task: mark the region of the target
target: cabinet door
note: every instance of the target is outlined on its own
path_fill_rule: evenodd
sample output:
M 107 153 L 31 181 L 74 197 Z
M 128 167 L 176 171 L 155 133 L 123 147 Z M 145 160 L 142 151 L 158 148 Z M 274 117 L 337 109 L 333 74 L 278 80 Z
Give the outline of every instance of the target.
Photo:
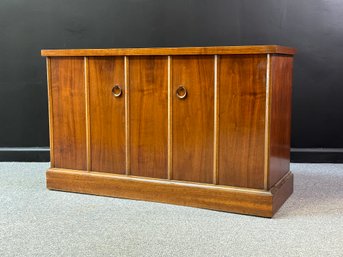
M 91 170 L 121 174 L 125 173 L 125 126 L 124 69 L 124 57 L 89 57 L 89 102 L 90 124 L 90 137 L 91 159 Z M 120 87 L 123 92 L 120 94 Z
M 55 57 L 51 59 L 50 69 L 51 75 L 51 94 L 52 122 L 50 132 L 52 132 L 53 140 L 52 148 L 54 163 L 52 163 L 53 167 L 60 168 L 83 170 L 87 169 L 86 142 L 86 126 L 84 78 L 84 62 L 83 57 Z
M 172 178 L 178 180 L 212 183 L 213 179 L 214 121 L 214 56 L 173 56 L 172 59 L 172 148 Z M 186 91 L 187 95 L 182 99 Z M 186 88 L 183 91 L 181 87 Z M 178 96 L 175 94 L 178 90 Z
M 167 178 L 168 152 L 168 58 L 164 56 L 148 56 L 144 57 L 129 57 L 129 128 L 130 132 L 129 136 L 130 140 L 130 174 L 132 175 L 159 178 Z
M 262 189 L 264 186 L 264 170 L 265 128 L 266 84 L 266 55 L 232 55 L 228 56 L 220 56 L 218 66 L 219 113 L 219 141 L 218 172 L 219 184 L 226 185 Z

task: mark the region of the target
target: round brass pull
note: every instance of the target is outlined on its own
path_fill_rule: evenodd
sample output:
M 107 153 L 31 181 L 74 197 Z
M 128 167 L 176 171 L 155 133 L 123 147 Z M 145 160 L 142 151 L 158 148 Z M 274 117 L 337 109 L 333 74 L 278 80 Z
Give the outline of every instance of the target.
M 177 88 L 176 92 L 176 96 L 180 99 L 185 99 L 187 96 L 187 91 L 185 87 L 181 85 Z
M 122 90 L 120 86 L 119 85 L 115 85 L 112 89 L 112 93 L 114 97 L 120 97 L 122 94 Z

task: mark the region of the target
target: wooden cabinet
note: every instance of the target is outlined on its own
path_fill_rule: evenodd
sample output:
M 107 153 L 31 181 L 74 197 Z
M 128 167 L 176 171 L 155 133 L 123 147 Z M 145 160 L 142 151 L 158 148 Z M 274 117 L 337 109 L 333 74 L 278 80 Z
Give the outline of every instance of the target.
M 42 55 L 47 57 L 51 161 L 51 167 L 47 172 L 47 187 L 51 189 L 184 205 L 267 217 L 271 217 L 293 192 L 293 176 L 289 169 L 292 70 L 294 49 L 280 46 L 228 46 L 223 47 L 116 49 L 42 50 Z

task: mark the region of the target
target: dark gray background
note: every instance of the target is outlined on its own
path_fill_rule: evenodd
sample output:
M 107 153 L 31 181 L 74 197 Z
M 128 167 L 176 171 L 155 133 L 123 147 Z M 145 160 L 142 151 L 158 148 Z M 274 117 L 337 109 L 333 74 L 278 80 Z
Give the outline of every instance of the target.
M 297 48 L 294 70 L 293 101 L 292 148 L 343 148 L 343 22 L 343 0 L 278 0 L 247 1 L 241 0 L 230 1 L 218 0 L 95 0 L 0 0 L 0 147 L 16 147 L 49 146 L 45 60 L 40 55 L 40 50 L 46 48 L 100 48 L 133 47 L 196 46 L 227 45 L 278 44 Z

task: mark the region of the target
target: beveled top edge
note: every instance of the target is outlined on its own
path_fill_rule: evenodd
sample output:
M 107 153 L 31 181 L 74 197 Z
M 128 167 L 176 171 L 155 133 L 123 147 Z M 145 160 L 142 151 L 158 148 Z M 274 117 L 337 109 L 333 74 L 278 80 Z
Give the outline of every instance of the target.
M 222 46 L 200 47 L 178 47 L 156 48 L 124 48 L 102 49 L 45 49 L 41 50 L 41 55 L 44 56 L 113 56 L 128 56 L 151 55 L 203 55 L 226 54 L 277 54 L 294 55 L 296 51 L 294 48 L 276 45 L 255 45 L 253 46 Z

